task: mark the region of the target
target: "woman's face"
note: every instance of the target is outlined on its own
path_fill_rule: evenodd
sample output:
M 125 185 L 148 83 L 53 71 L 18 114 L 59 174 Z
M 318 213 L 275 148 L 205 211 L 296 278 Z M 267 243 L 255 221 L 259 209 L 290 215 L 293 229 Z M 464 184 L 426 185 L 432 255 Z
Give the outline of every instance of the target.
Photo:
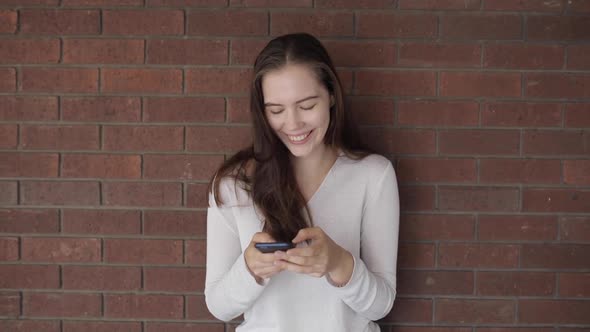
M 268 72 L 262 78 L 262 85 L 265 107 L 264 111 L 269 124 L 276 134 L 295 157 L 308 157 L 323 152 L 324 146 L 323 140 L 330 121 L 330 106 L 333 99 L 325 87 L 320 83 L 311 69 L 304 65 L 298 64 L 289 64 L 281 68 Z

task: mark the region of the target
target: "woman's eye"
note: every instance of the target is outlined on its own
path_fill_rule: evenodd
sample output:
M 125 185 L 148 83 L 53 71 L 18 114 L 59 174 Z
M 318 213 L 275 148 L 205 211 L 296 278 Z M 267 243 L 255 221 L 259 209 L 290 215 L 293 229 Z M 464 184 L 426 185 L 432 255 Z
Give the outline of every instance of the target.
M 304 110 L 310 110 L 314 108 L 315 106 L 315 104 L 307 108 L 305 107 L 300 107 Z
M 273 114 L 279 114 L 283 112 L 283 110 L 281 109 L 272 109 L 269 111 Z

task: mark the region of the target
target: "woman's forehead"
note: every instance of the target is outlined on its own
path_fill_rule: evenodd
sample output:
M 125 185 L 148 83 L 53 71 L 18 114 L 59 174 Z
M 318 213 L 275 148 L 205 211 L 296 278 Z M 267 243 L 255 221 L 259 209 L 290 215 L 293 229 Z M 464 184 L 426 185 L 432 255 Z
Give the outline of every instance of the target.
M 265 74 L 262 80 L 262 88 L 265 103 L 273 103 L 277 104 L 294 103 L 304 98 L 315 95 L 323 97 L 325 88 L 320 84 L 315 74 L 308 67 L 301 65 L 288 65 L 283 68 L 271 71 Z

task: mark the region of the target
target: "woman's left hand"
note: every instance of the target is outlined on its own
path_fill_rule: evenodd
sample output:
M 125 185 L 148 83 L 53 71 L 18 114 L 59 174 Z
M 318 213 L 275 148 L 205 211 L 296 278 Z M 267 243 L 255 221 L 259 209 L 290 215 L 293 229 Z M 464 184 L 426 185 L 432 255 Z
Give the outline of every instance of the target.
M 339 284 L 344 284 L 348 282 L 352 274 L 354 263 L 352 255 L 347 251 L 336 243 L 319 227 L 312 227 L 300 230 L 292 242 L 296 244 L 307 240 L 311 240 L 311 245 L 304 247 L 291 249 L 286 252 L 279 251 L 275 252 L 275 257 L 281 260 L 274 262 L 280 265 L 282 269 L 298 273 L 307 274 L 316 277 L 321 277 L 327 274 L 334 283 Z

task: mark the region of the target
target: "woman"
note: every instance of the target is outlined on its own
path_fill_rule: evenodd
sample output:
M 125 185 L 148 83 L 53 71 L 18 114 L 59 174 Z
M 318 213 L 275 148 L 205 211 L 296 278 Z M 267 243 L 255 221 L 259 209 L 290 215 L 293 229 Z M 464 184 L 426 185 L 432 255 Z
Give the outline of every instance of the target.
M 216 318 L 227 321 L 244 313 L 244 321 L 235 331 L 379 331 L 379 326 L 373 322 L 385 316 L 391 309 L 395 297 L 399 207 L 396 179 L 392 165 L 386 158 L 370 153 L 362 147 L 345 114 L 341 84 L 327 52 L 318 40 L 309 34 L 289 34 L 271 40 L 256 58 L 251 93 L 251 111 L 254 133 L 253 144 L 227 160 L 216 173 L 211 185 L 207 223 L 207 266 L 205 292 L 207 307 Z M 276 241 L 291 242 L 295 248 L 265 254 L 256 248 L 255 244 Z

